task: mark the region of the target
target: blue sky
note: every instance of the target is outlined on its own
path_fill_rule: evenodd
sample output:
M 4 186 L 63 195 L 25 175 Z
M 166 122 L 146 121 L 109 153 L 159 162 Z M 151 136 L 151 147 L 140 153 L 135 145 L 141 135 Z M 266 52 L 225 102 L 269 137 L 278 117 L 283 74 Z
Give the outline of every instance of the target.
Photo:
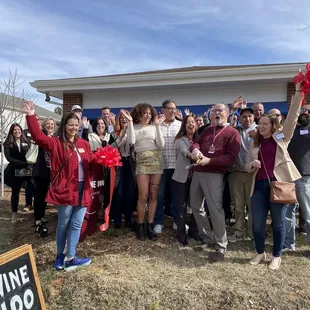
M 298 31 L 310 24 L 309 0 L 294 1 L 290 0 L 258 0 L 254 1 L 244 0 L 133 0 L 113 0 L 70 1 L 46 0 L 42 1 L 20 0 L 2 0 L 0 4 L 0 79 L 6 78 L 9 70 L 17 69 L 21 77 L 26 81 L 23 87 L 35 93 L 29 85 L 31 81 L 43 79 L 64 78 L 132 72 L 201 65 L 223 65 L 291 62 L 304 62 L 310 59 L 310 29 Z M 44 105 L 43 97 L 39 95 L 39 103 Z

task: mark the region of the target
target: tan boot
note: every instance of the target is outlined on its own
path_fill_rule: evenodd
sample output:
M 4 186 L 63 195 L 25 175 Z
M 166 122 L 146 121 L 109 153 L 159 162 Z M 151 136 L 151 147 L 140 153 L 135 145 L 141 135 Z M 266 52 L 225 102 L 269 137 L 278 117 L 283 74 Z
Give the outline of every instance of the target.
M 256 254 L 256 256 L 251 259 L 249 263 L 252 265 L 257 265 L 261 262 L 265 260 L 266 260 L 266 256 L 265 252 L 261 254 Z
M 11 223 L 13 223 L 13 224 L 17 222 L 17 212 L 12 212 Z
M 281 257 L 272 257 L 272 259 L 268 267 L 271 270 L 278 270 L 280 266 L 281 262 Z

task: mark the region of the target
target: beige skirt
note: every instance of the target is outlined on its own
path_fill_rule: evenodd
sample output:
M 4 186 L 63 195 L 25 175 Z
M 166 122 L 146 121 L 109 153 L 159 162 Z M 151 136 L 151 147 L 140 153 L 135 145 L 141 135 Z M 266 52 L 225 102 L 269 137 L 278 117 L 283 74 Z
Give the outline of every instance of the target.
M 161 174 L 163 173 L 162 156 L 162 151 L 158 149 L 158 150 L 141 151 L 136 153 L 136 175 Z

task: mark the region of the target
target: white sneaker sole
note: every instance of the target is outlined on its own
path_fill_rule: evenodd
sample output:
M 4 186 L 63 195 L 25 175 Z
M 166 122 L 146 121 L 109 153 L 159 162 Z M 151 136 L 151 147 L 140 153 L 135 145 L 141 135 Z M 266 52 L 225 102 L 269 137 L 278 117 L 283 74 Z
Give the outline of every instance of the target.
M 89 262 L 79 265 L 70 266 L 68 267 L 64 267 L 64 269 L 66 272 L 70 272 L 76 269 L 81 267 L 85 267 L 89 265 L 90 265 L 91 261 L 91 259 Z

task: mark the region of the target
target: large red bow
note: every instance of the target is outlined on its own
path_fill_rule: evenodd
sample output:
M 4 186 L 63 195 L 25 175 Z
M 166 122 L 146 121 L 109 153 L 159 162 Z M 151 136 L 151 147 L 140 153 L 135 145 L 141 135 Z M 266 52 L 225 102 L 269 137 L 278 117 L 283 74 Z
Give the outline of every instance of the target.
M 304 95 L 310 93 L 310 64 L 307 64 L 305 73 L 302 73 L 300 69 L 298 73 L 294 78 L 294 83 L 295 85 L 300 82 L 303 84 L 301 84 L 302 88 L 302 94 L 303 100 L 302 105 L 306 104 L 305 103 Z
M 98 148 L 94 155 L 95 160 L 97 163 L 107 167 L 110 168 L 117 166 L 122 166 L 121 157 L 119 152 L 117 148 L 114 148 L 109 145 L 108 145 L 103 148 Z

